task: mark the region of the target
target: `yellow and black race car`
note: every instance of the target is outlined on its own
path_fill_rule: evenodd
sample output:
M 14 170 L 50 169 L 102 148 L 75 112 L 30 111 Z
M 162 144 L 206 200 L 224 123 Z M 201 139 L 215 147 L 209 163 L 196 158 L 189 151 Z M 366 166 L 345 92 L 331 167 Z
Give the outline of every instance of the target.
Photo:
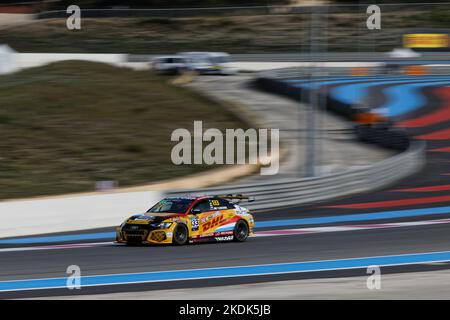
M 131 216 L 116 229 L 116 242 L 130 244 L 169 244 L 182 245 L 189 243 L 216 241 L 233 241 L 244 242 L 249 236 L 253 235 L 254 219 L 247 209 L 239 205 L 241 200 L 253 201 L 254 199 L 240 195 L 228 195 L 224 196 L 205 196 L 164 198 L 145 213 Z

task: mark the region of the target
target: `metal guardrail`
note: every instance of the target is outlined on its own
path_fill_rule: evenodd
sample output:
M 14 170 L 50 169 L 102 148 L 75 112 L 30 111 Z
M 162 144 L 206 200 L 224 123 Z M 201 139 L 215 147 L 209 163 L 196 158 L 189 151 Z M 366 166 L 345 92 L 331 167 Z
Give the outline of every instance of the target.
M 250 209 L 255 210 L 271 209 L 308 203 L 374 190 L 393 183 L 421 169 L 425 162 L 425 146 L 423 142 L 415 141 L 407 151 L 370 166 L 354 170 L 350 170 L 334 174 L 311 178 L 275 180 L 271 182 L 266 182 L 242 185 L 231 185 L 208 188 L 179 190 L 168 192 L 166 196 L 178 196 L 186 194 L 201 194 L 210 195 L 234 193 L 239 193 L 254 196 L 256 201 L 245 205 Z
M 201 194 L 210 195 L 234 193 L 239 193 L 254 196 L 256 201 L 245 205 L 251 210 L 265 210 L 314 202 L 362 192 L 372 191 L 393 183 L 418 171 L 424 166 L 426 149 L 424 141 L 410 141 L 409 146 L 405 151 L 375 164 L 365 167 L 333 174 L 310 178 L 290 179 L 279 179 L 268 177 L 268 181 L 251 184 L 231 185 L 208 188 L 179 190 L 168 192 L 167 196 L 179 196 L 185 194 Z M 295 69 L 262 72 L 261 77 L 276 79 L 298 77 L 300 70 Z M 383 134 L 389 134 L 388 130 Z

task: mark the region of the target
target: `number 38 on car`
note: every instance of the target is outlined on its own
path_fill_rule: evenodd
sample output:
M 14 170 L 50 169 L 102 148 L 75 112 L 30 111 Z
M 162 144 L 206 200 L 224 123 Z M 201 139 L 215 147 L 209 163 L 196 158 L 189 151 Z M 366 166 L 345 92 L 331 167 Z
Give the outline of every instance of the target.
M 180 197 L 166 198 L 160 201 L 146 212 L 142 214 L 133 215 L 121 224 L 116 231 L 116 242 L 128 244 L 166 244 L 183 245 L 189 243 L 216 241 L 233 241 L 242 242 L 253 235 L 254 219 L 247 208 L 240 206 L 240 201 L 253 201 L 253 198 L 241 195 L 227 195 L 223 196 L 210 196 Z

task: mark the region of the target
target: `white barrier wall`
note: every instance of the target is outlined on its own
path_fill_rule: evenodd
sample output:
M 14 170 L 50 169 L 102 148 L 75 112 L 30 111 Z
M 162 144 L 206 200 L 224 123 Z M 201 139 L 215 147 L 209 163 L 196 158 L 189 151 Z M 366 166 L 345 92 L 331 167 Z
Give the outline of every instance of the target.
M 9 46 L 0 44 L 0 75 L 5 74 L 11 73 L 16 71 L 19 70 L 19 67 L 16 60 L 17 54 L 14 50 L 12 50 Z
M 144 212 L 161 199 L 162 193 L 155 191 L 145 192 L 113 193 L 98 193 L 90 195 L 45 198 L 15 201 L 0 202 L 0 238 L 27 235 L 69 231 L 113 226 L 118 225 L 126 218 L 131 215 Z
M 128 54 L 87 54 L 65 53 L 14 53 L 14 60 L 17 67 L 19 69 L 42 66 L 54 62 L 72 60 L 80 60 L 105 63 L 121 67 L 127 67 L 139 70 L 144 70 L 149 68 L 149 63 L 145 62 L 128 62 Z M 236 68 L 243 71 L 252 71 L 254 72 L 282 68 L 307 67 L 313 65 L 318 65 L 324 67 L 347 67 L 370 66 L 372 67 L 380 65 L 380 63 L 358 62 L 325 62 L 321 63 L 299 62 L 241 62 L 237 61 L 231 63 L 232 67 Z
M 344 67 L 376 67 L 384 64 L 377 62 L 241 62 L 237 61 L 235 62 L 231 62 L 231 66 L 238 69 L 242 71 L 249 71 L 256 72 L 276 69 L 289 68 L 307 67 L 316 66 L 325 68 Z
M 87 54 L 65 53 L 16 53 L 16 62 L 19 67 L 23 69 L 24 68 L 35 67 L 40 66 L 54 62 L 70 60 L 80 60 L 98 62 L 106 63 L 115 65 L 120 64 L 127 61 L 127 54 Z

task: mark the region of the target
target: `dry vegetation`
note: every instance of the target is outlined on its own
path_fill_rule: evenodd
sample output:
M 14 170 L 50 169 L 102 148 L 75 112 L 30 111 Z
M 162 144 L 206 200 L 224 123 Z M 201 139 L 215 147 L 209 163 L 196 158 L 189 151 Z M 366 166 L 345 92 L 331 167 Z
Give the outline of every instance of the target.
M 86 18 L 82 20 L 82 29 L 77 31 L 67 31 L 64 19 L 52 19 L 37 21 L 27 25 L 13 27 L 0 31 L 0 42 L 5 43 L 22 52 L 56 52 L 165 53 L 187 50 L 217 50 L 235 53 L 286 52 L 296 52 L 308 49 L 309 25 L 309 16 L 304 14 L 296 15 L 245 16 L 237 17 L 163 18 L 112 18 L 92 19 Z M 334 13 L 322 22 L 329 49 L 335 51 L 357 51 L 372 50 L 385 51 L 401 45 L 400 37 L 405 28 L 450 28 L 450 12 L 446 10 L 431 9 L 426 11 L 385 12 L 382 16 L 382 30 L 370 32 L 365 27 L 366 14 Z
M 153 75 L 146 71 L 138 72 L 123 68 L 117 68 L 103 64 L 73 61 L 57 63 L 43 67 L 30 69 L 14 74 L 0 77 L 0 170 L 0 199 L 93 190 L 97 180 L 117 180 L 120 186 L 132 185 L 181 176 L 211 168 L 206 166 L 173 165 L 170 158 L 170 152 L 175 143 L 170 141 L 171 132 L 177 128 L 192 129 L 194 120 L 204 120 L 204 127 L 225 128 L 245 128 L 244 124 L 222 107 L 187 89 L 172 86 L 167 83 L 167 78 Z

